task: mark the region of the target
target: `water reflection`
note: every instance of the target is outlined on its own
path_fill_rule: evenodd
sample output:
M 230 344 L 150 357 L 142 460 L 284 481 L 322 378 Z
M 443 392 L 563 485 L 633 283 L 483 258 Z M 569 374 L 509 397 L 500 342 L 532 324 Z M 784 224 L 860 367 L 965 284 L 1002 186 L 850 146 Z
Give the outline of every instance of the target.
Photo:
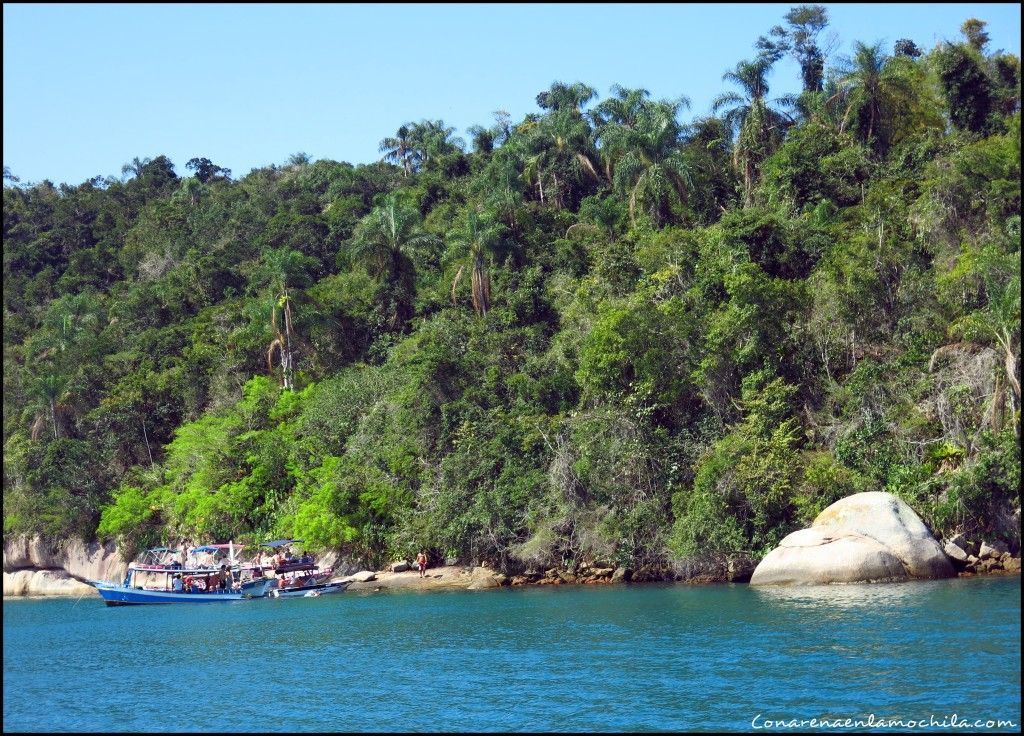
M 909 581 L 911 582 L 783 586 L 750 586 L 752 593 L 764 604 L 797 609 L 817 609 L 833 611 L 837 610 L 848 611 L 860 609 L 880 610 L 905 606 L 918 599 L 936 585 L 930 581 Z

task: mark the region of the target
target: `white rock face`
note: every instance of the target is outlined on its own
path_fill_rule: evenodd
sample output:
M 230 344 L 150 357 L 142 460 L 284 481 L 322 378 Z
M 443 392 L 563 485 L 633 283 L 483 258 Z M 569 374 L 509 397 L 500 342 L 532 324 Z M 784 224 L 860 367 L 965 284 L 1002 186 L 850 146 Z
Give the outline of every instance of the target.
M 77 539 L 54 544 L 37 535 L 32 537 L 19 536 L 5 541 L 3 557 L 4 584 L 3 595 L 81 595 L 85 590 L 94 590 L 81 581 L 93 579 L 122 580 L 128 567 L 120 557 L 113 545 L 87 544 Z
M 761 561 L 753 573 L 750 583 L 756 585 L 872 582 L 927 578 L 953 577 L 955 573 L 947 557 L 914 511 L 902 500 L 886 492 L 869 492 L 846 497 L 823 510 L 809 528 L 792 533 Z
M 3 596 L 76 596 L 89 595 L 98 596 L 94 588 L 71 577 L 61 570 L 32 570 L 26 569 L 11 573 L 3 572 Z

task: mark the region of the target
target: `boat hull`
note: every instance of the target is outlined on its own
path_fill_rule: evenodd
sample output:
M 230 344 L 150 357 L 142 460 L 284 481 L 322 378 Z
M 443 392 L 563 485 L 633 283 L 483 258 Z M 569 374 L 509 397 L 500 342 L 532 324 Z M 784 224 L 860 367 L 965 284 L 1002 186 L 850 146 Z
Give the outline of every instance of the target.
M 252 597 L 264 597 L 270 594 L 272 590 L 276 588 L 277 584 L 276 579 L 270 578 L 265 578 L 246 582 L 241 584 L 241 593 L 244 595 L 248 594 Z
M 229 602 L 251 600 L 261 596 L 246 592 L 238 593 L 181 593 L 130 588 L 114 584 L 92 583 L 108 606 L 160 604 L 207 603 L 224 603 Z
M 311 597 L 344 591 L 348 587 L 349 583 L 328 583 L 298 588 L 287 588 L 274 590 L 270 592 L 271 597 L 280 598 Z

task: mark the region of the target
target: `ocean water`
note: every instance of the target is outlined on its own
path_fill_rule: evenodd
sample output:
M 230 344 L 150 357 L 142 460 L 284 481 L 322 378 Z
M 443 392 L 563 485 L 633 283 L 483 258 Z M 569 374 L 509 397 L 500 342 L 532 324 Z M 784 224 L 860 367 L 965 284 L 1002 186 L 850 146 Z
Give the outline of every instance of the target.
M 213 605 L 107 607 L 98 599 L 3 600 L 3 727 L 5 731 L 496 731 L 683 731 L 818 730 L 810 719 L 851 720 L 850 730 L 976 730 L 956 724 L 979 721 L 981 730 L 1018 731 L 1021 721 L 1020 577 L 995 577 L 897 584 L 782 588 L 666 585 L 526 588 L 448 592 L 344 593 L 316 598 L 261 600 Z

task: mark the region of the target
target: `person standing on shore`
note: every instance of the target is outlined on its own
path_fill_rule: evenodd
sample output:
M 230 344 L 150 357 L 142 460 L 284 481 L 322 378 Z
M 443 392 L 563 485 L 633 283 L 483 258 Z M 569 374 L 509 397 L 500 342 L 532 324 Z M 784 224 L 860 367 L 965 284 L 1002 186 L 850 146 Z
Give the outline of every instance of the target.
M 417 566 L 419 571 L 419 575 L 421 578 L 425 577 L 425 571 L 428 563 L 428 559 L 425 551 L 421 549 L 417 555 L 416 560 Z

